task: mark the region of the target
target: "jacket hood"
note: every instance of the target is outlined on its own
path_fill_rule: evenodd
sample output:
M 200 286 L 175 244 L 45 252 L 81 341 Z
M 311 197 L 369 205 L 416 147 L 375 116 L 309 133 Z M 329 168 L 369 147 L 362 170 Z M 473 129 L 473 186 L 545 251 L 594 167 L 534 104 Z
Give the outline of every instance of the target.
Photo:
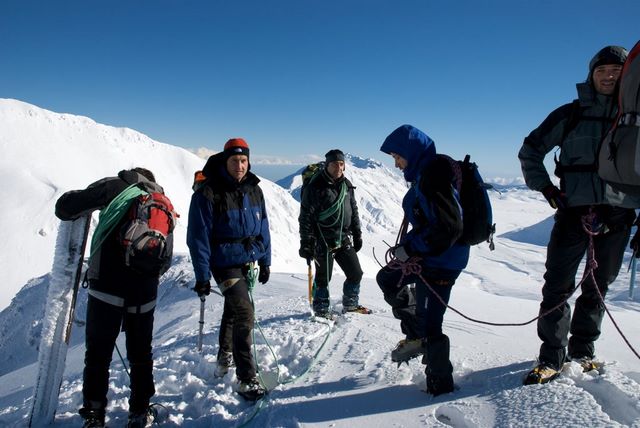
M 624 65 L 628 55 L 628 51 L 624 47 L 618 46 L 606 46 L 596 53 L 589 63 L 589 70 L 588 81 L 592 81 L 592 77 L 594 70 L 597 66 L 611 64 L 620 65 Z
M 407 162 L 407 167 L 403 170 L 404 178 L 409 182 L 415 181 L 422 167 L 426 165 L 435 159 L 436 153 L 435 143 L 422 131 L 410 125 L 402 125 L 391 133 L 384 141 L 380 149 L 384 153 L 388 154 L 395 153 L 403 157 Z

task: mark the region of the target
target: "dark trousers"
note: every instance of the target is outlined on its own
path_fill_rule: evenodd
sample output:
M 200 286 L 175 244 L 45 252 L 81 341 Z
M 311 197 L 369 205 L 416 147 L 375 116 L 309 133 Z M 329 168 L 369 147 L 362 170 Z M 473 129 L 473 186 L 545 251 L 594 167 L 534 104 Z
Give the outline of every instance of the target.
M 220 328 L 219 340 L 220 352 L 231 352 L 236 366 L 236 377 L 242 381 L 247 381 L 256 377 L 256 369 L 251 350 L 252 346 L 252 335 L 254 320 L 254 309 L 249 294 L 248 283 L 246 278 L 247 268 L 230 268 L 215 272 L 215 278 L 219 284 L 229 280 L 237 282 L 229 287 L 223 287 L 224 307 Z
M 566 303 L 556 310 L 538 320 L 537 327 L 538 335 L 542 341 L 539 358 L 540 361 L 558 369 L 567 357 L 567 346 L 569 358 L 594 357 L 595 351 L 594 342 L 600 337 L 604 308 L 592 279 L 586 279 L 581 288 L 581 295 L 577 298 L 572 318 L 570 307 Z M 570 208 L 556 213 L 555 220 L 547 250 L 545 281 L 542 291 L 543 297 L 540 307 L 540 313 L 546 312 L 567 298 L 575 286 L 578 267 L 589 245 L 589 237 L 582 228 L 581 218 L 586 208 Z M 618 274 L 629 237 L 630 228 L 635 216 L 634 210 L 599 205 L 596 209 L 598 225 L 604 225 L 603 232 L 593 238 L 597 267 L 594 274 L 598 288 L 603 297 Z
M 116 340 L 123 325 L 126 336 L 126 352 L 130 367 L 130 385 L 131 393 L 129 401 L 130 411 L 137 412 L 146 411 L 150 399 L 155 393 L 154 383 L 152 371 L 153 365 L 151 347 L 154 314 L 154 310 L 141 314 L 128 313 L 124 309 L 101 301 L 89 295 L 87 309 L 85 366 L 83 374 L 83 404 L 85 408 L 102 410 L 106 408 L 109 376 L 109 369 Z
M 383 293 L 385 301 L 391 306 L 395 318 L 400 319 L 402 332 L 410 339 L 436 337 L 442 334 L 442 328 L 443 318 L 446 308 L 435 295 L 436 294 L 446 303 L 448 303 L 452 287 L 455 281 L 451 279 L 425 278 L 433 290 L 432 292 L 417 274 L 406 275 L 399 284 L 403 272 L 385 267 L 377 275 L 377 282 Z M 416 283 L 414 292 L 406 285 Z
M 319 251 L 316 255 L 316 261 L 315 288 L 313 305 L 314 311 L 321 312 L 326 312 L 329 308 L 329 291 L 328 287 L 331 279 L 334 259 L 338 264 L 345 274 L 346 278 L 343 284 L 343 306 L 357 306 L 359 303 L 359 298 L 360 284 L 363 274 L 356 251 L 349 244 L 334 252 L 324 251 Z
M 423 361 L 427 366 L 425 373 L 434 383 L 437 379 L 452 383 L 452 373 L 453 369 L 449 359 L 450 347 L 449 339 L 442 331 L 443 318 L 446 308 L 437 297 L 448 303 L 452 287 L 455 283 L 455 279 L 442 279 L 430 276 L 425 278 L 430 287 L 426 285 L 418 275 L 412 274 L 402 277 L 402 271 L 384 267 L 377 275 L 376 280 L 383 293 L 385 301 L 391 305 L 394 317 L 400 320 L 402 331 L 409 340 L 422 339 L 426 350 Z M 410 289 L 407 284 L 415 283 L 415 290 Z

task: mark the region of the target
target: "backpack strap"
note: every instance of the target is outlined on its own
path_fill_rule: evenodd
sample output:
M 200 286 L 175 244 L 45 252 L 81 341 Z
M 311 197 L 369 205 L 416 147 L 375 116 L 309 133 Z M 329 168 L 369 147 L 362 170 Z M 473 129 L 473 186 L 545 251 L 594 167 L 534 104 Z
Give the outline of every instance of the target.
M 584 116 L 582 113 L 583 108 L 581 107 L 579 99 L 575 99 L 572 103 L 570 112 L 564 129 L 563 134 L 558 146 L 561 150 L 564 143 L 570 132 L 576 128 L 579 122 L 584 120 L 602 122 L 607 122 L 611 119 L 604 117 Z M 562 165 L 558 157 L 557 149 L 554 155 L 554 161 L 555 167 L 554 174 L 562 180 L 565 173 L 582 173 L 586 172 L 593 173 L 597 172 L 598 168 L 596 163 L 580 165 Z
M 567 122 L 565 126 L 561 140 L 558 145 L 561 148 L 569 133 L 575 129 L 582 118 L 582 108 L 579 99 L 573 100 Z

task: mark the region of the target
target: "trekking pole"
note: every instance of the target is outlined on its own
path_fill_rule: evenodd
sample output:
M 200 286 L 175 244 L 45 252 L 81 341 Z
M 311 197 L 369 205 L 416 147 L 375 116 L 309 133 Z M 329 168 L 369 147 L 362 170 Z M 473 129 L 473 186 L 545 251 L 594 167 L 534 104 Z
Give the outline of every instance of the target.
M 312 260 L 311 258 L 307 258 L 308 272 L 308 297 L 309 303 L 313 311 L 313 275 L 311 262 Z
M 206 298 L 203 294 L 200 298 L 201 303 L 200 304 L 200 309 L 199 330 L 198 342 L 197 346 L 198 352 L 202 352 L 203 334 L 204 318 L 205 302 Z
M 633 300 L 635 283 L 636 272 L 636 268 L 637 260 L 635 250 L 632 255 L 631 266 L 630 284 L 629 291 L 629 298 Z

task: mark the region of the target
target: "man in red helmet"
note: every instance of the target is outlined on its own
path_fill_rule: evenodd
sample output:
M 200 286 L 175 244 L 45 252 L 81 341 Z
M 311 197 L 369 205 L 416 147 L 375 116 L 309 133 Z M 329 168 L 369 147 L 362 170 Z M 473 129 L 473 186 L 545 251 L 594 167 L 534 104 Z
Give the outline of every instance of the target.
M 239 382 L 238 393 L 248 400 L 255 401 L 267 393 L 256 377 L 256 366 L 251 353 L 254 310 L 249 294 L 249 289 L 256 261 L 259 266 L 258 282 L 265 284 L 269 280 L 271 257 L 270 235 L 263 193 L 258 184 L 260 180 L 250 170 L 248 144 L 242 138 L 233 138 L 226 142 L 223 151 L 210 157 L 195 184 L 189 212 L 187 239 L 196 278 L 195 290 L 199 296 L 208 295 L 211 289 L 210 280 L 212 276 L 223 294 L 225 301 L 220 328 L 216 375 L 223 377 L 235 362 L 236 376 Z

